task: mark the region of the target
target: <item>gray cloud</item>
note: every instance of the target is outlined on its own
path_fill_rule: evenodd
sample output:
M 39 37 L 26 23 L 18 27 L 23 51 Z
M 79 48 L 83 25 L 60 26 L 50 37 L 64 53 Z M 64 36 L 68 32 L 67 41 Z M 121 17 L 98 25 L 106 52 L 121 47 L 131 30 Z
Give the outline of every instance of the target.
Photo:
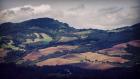
M 79 5 L 75 7 L 70 8 L 69 10 L 72 11 L 84 9 L 87 7 L 83 4 L 82 4 L 80 5 Z
M 58 7 L 54 6 L 48 4 L 32 5 L 26 5 L 18 7 L 7 9 L 0 11 L 0 21 L 3 22 L 7 22 L 9 21 L 14 22 L 18 22 L 33 18 L 45 17 L 49 17 L 57 19 L 64 22 L 68 23 L 73 26 L 77 28 L 90 28 L 107 29 L 112 29 L 120 27 L 127 25 L 131 25 L 136 23 L 140 21 L 140 17 L 138 11 L 137 11 L 140 7 L 138 6 L 131 6 L 125 5 L 118 6 L 118 4 L 114 5 L 101 6 L 95 5 L 96 6 L 87 5 L 83 3 L 79 3 L 78 5 L 75 5 L 62 8 L 64 7 L 56 8 Z
M 34 11 L 34 9 L 30 7 L 21 7 L 20 10 L 23 11 Z
M 99 12 L 102 12 L 104 14 L 110 14 L 119 12 L 124 9 L 121 7 L 115 6 L 117 7 L 112 6 L 114 7 L 109 7 L 100 9 Z
M 48 5 L 32 6 L 30 5 L 24 5 L 26 6 L 17 7 L 13 8 L 0 11 L 0 18 L 1 16 L 0 21 L 3 22 L 9 22 L 7 21 L 15 22 L 22 21 L 28 19 L 35 18 L 35 16 L 38 17 L 36 16 L 41 15 L 47 12 L 49 12 L 50 8 L 50 6 Z

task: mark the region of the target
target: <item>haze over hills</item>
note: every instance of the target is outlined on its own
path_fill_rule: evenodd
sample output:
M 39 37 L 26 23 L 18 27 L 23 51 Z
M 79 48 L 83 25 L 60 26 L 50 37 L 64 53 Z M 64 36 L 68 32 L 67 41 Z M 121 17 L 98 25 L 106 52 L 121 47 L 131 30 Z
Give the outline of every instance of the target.
M 112 30 L 87 29 L 76 29 L 72 27 L 71 27 L 67 24 L 51 18 L 40 18 L 36 19 L 33 19 L 29 20 L 19 23 L 4 23 L 0 25 L 0 62 L 3 63 L 14 63 L 17 65 L 28 66 L 30 67 L 35 66 L 39 67 L 48 66 L 57 66 L 64 66 L 66 65 L 83 69 L 95 70 L 104 70 L 114 68 L 125 68 L 132 67 L 139 64 L 140 56 L 139 52 L 140 50 L 140 25 L 139 23 L 132 26 L 129 26 L 116 29 Z M 67 73 L 61 74 L 65 76 L 72 72 L 69 66 L 66 71 L 69 73 Z M 60 74 L 58 71 L 57 74 Z M 52 73 L 56 75 L 56 73 Z

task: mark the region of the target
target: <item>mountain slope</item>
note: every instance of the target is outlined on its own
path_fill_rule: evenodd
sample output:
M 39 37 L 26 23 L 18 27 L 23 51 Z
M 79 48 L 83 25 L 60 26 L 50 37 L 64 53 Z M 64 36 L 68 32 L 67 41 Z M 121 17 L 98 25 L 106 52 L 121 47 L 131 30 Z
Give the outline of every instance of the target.
M 123 51 L 127 51 L 126 48 L 114 49 L 113 46 L 120 44 L 126 43 L 130 41 L 138 40 L 139 42 L 140 38 L 140 31 L 139 33 L 140 28 L 140 24 L 136 24 L 132 26 L 129 26 L 112 30 L 108 30 L 88 29 L 76 29 L 72 27 L 65 23 L 60 22 L 56 20 L 49 18 L 40 18 L 36 19 L 33 19 L 29 20 L 19 23 L 5 23 L 0 25 L 0 49 L 2 52 L 0 58 L 1 56 L 1 62 L 14 62 L 18 64 L 31 65 L 37 65 L 37 63 L 43 62 L 45 61 L 50 62 L 49 60 L 56 62 L 58 58 L 60 61 L 64 61 L 68 59 L 67 58 L 63 59 L 63 57 L 67 56 L 76 55 L 75 60 L 70 61 L 71 64 L 71 62 L 75 65 L 75 64 L 79 66 L 83 61 L 90 66 L 95 66 L 93 65 L 97 64 L 101 66 L 113 66 L 118 66 L 128 65 L 129 61 L 131 61 L 130 57 L 134 54 L 130 52 L 133 50 L 129 50 L 129 52 L 128 52 L 124 53 L 123 52 Z M 112 53 L 116 55 L 110 55 L 110 51 L 107 50 L 112 49 L 113 52 L 118 52 L 116 53 Z M 109 59 L 108 61 L 102 60 L 99 59 L 104 58 Z M 90 55 L 92 56 L 88 59 L 84 57 L 90 56 Z M 139 59 L 139 55 L 138 57 L 135 56 L 137 61 Z M 125 58 L 126 54 L 129 58 Z M 96 60 L 96 62 L 95 62 L 91 60 Z M 115 61 L 111 62 L 109 62 L 113 60 Z M 42 63 L 44 64 L 42 65 L 48 65 L 46 64 Z M 122 54 L 122 53 L 125 55 L 125 57 Z M 98 56 L 98 58 L 94 57 Z M 67 62 L 64 64 L 68 64 Z M 135 42 L 138 44 L 140 43 Z

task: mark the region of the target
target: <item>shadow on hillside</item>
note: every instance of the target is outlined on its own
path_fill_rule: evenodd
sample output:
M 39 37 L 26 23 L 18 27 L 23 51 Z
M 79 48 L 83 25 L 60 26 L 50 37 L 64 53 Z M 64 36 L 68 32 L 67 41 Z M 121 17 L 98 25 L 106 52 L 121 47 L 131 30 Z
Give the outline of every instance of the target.
M 140 77 L 139 75 L 140 71 L 139 65 L 129 68 L 116 68 L 105 70 L 92 70 L 82 69 L 78 67 L 74 67 L 69 65 L 57 66 L 50 66 L 38 67 L 34 66 L 32 67 L 16 65 L 12 63 L 8 64 L 3 63 L 1 64 L 0 65 L 0 78 L 3 79 L 140 79 L 140 78 L 137 77 Z

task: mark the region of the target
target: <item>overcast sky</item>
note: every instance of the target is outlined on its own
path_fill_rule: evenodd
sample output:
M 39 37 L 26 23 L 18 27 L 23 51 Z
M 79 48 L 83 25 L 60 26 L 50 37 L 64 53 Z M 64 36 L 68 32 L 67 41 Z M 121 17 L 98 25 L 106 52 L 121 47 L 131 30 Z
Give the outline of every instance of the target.
M 136 23 L 140 22 L 140 13 L 139 11 L 140 7 L 139 0 L 0 0 L 0 23 L 9 22 L 19 22 L 30 19 L 35 18 L 48 17 L 56 19 L 60 21 L 65 22 L 76 28 L 87 28 L 106 29 L 111 29 L 118 28 L 123 26 L 132 25 Z

